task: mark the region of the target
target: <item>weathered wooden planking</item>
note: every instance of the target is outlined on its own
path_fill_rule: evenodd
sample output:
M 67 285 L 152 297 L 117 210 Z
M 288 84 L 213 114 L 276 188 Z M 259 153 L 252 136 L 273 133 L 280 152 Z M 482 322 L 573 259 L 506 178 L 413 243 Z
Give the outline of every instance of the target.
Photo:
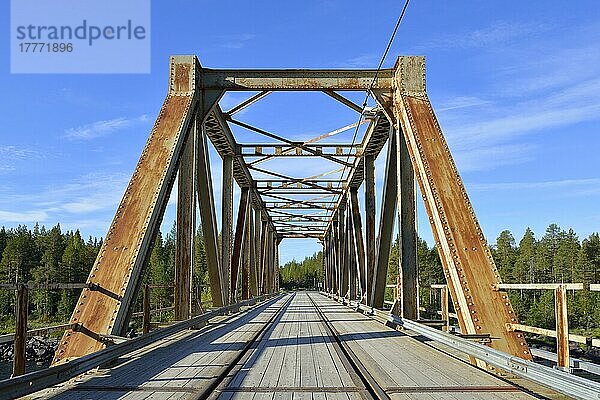
M 120 393 L 118 397 L 127 399 L 164 398 L 178 398 L 189 394 L 206 385 L 215 378 L 215 373 L 223 366 L 231 362 L 243 344 L 251 338 L 277 310 L 285 298 L 278 301 L 238 315 L 226 318 L 217 318 L 218 323 L 214 326 L 209 326 L 200 331 L 192 331 L 182 332 L 132 354 L 130 359 L 101 375 L 85 377 L 80 384 L 70 385 L 65 392 L 56 393 L 55 399 L 71 399 L 84 397 L 91 393 L 89 388 L 100 387 L 107 388 L 94 394 L 93 399 L 115 399 L 115 393 Z M 138 388 L 130 391 L 129 387 Z
M 512 385 L 490 374 L 433 348 L 407 335 L 389 328 L 365 316 L 322 296 L 312 295 L 314 299 L 349 345 L 352 350 L 382 387 L 423 388 L 423 392 L 401 393 L 393 393 L 392 398 L 427 399 L 461 399 L 472 398 L 517 399 L 530 399 L 535 398 L 523 392 L 503 392 L 503 390 L 511 389 Z M 501 388 L 496 392 L 476 391 L 473 386 L 492 387 Z M 451 388 L 446 391 L 434 392 L 426 388 Z M 461 387 L 468 387 L 466 392 L 454 392 Z

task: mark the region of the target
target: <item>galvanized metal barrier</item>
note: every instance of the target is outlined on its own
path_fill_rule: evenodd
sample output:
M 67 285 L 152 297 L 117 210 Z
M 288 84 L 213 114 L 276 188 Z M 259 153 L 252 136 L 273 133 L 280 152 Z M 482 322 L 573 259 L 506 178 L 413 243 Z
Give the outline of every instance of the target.
M 570 374 L 564 371 L 537 364 L 531 361 L 522 359 L 492 348 L 430 327 L 414 321 L 402 318 L 357 302 L 345 300 L 341 302 L 338 297 L 327 293 L 321 292 L 325 296 L 339 301 L 346 305 L 366 314 L 376 316 L 379 321 L 393 324 L 410 330 L 462 353 L 480 360 L 490 365 L 522 378 L 526 379 L 571 397 L 584 400 L 600 399 L 600 383 Z
M 74 377 L 131 352 L 142 348 L 152 343 L 184 330 L 208 321 L 212 318 L 232 312 L 237 312 L 242 307 L 252 306 L 259 302 L 266 300 L 277 294 L 268 294 L 216 309 L 184 321 L 178 322 L 164 328 L 158 329 L 144 335 L 112 345 L 104 349 L 79 358 L 69 362 L 6 380 L 0 381 L 0 398 L 5 399 L 18 398 L 66 381 Z

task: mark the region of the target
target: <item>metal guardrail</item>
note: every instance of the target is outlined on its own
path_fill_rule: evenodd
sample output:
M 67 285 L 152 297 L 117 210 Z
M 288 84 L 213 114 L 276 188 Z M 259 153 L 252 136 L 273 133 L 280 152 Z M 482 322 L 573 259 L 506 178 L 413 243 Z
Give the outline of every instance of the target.
M 187 320 L 175 323 L 167 327 L 155 330 L 147 334 L 116 344 L 91 354 L 81 357 L 69 362 L 38 371 L 26 374 L 13 378 L 0 381 L 0 398 L 9 399 L 21 397 L 63 382 L 117 358 L 142 348 L 152 343 L 184 330 L 208 321 L 212 318 L 232 312 L 238 311 L 241 307 L 250 306 L 277 295 L 277 294 L 265 295 L 213 310 Z
M 590 373 L 596 375 L 600 376 L 600 365 L 588 361 L 570 357 L 570 368 L 582 370 Z M 533 348 L 530 349 L 533 356 L 557 363 L 557 354 L 552 352 L 539 349 Z
M 567 372 L 545 366 L 513 356 L 476 342 L 470 341 L 410 320 L 404 319 L 356 302 L 345 300 L 347 305 L 368 314 L 377 316 L 380 320 L 385 318 L 386 322 L 411 330 L 430 339 L 443 344 L 455 350 L 485 362 L 490 365 L 503 370 L 516 376 L 524 378 L 561 393 L 574 398 L 584 400 L 600 399 L 600 383 L 573 375 Z M 326 293 L 320 292 L 324 295 L 335 298 Z

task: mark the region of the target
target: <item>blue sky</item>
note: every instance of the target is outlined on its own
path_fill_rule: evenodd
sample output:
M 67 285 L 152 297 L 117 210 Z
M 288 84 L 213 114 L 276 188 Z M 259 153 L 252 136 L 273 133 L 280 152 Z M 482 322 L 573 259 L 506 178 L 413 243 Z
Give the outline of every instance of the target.
M 0 31 L 0 107 L 0 225 L 7 226 L 60 223 L 66 229 L 80 229 L 84 235 L 104 236 L 166 93 L 169 54 L 196 54 L 204 66 L 219 68 L 375 68 L 400 9 L 400 2 L 382 1 L 375 3 L 348 1 L 265 2 L 213 2 L 208 5 L 190 1 L 156 2 L 152 2 L 151 51 L 151 74 L 10 75 L 8 27 Z M 426 55 L 428 92 L 489 242 L 493 242 L 500 231 L 509 228 L 519 240 L 528 225 L 540 236 L 550 222 L 574 229 L 582 238 L 600 229 L 600 138 L 598 134 L 600 114 L 600 4 L 594 1 L 562 2 L 481 1 L 441 2 L 413 0 L 385 64 L 389 68 L 400 53 Z M 319 94 L 273 94 L 243 114 L 239 118 L 271 131 L 299 137 L 314 136 L 356 121 L 356 116 Z M 315 241 L 295 240 L 282 243 L 280 260 L 299 259 L 320 249 Z M 216 199 L 220 196 L 220 161 L 212 154 Z M 430 241 L 432 236 L 421 206 L 419 213 L 419 233 Z M 318 170 L 317 164 L 288 164 L 289 172 Z M 9 3 L 3 1 L 0 26 L 9 27 Z M 234 93 L 221 101 L 224 110 L 245 97 Z M 164 230 L 172 224 L 173 199 L 165 215 Z M 383 174 L 384 156 L 378 159 L 378 174 Z

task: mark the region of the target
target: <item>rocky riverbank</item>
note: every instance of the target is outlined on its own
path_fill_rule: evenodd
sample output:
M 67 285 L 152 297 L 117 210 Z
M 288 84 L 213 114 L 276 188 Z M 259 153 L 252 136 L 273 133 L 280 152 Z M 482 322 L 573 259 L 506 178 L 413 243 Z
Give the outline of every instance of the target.
M 51 360 L 58 345 L 59 339 L 57 338 L 51 338 L 34 336 L 36 337 L 29 338 L 26 343 L 26 361 L 41 363 L 49 363 Z M 14 352 L 13 345 L 12 343 L 0 344 L 0 362 L 5 361 L 12 361 Z

